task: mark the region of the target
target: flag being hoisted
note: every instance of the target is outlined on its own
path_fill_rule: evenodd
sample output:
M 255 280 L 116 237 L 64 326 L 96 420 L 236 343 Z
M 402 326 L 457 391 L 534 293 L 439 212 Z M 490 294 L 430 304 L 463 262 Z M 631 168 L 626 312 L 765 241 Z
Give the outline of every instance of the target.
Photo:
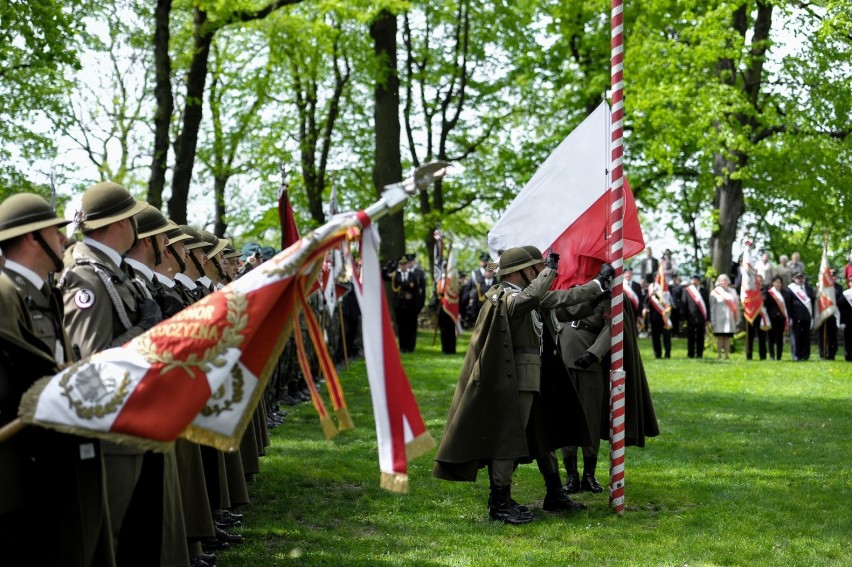
M 834 316 L 837 310 L 836 298 L 834 284 L 834 278 L 831 273 L 827 255 L 827 240 L 823 252 L 820 265 L 818 287 L 816 299 L 816 311 L 815 315 L 814 328 L 821 326 L 828 318 Z
M 602 103 L 554 150 L 512 202 L 488 234 L 488 245 L 493 256 L 509 247 L 533 245 L 542 250 L 552 249 L 561 256 L 554 287 L 563 289 L 575 284 L 584 283 L 594 278 L 603 262 L 610 261 L 609 230 L 610 197 L 608 140 L 611 111 L 606 103 Z M 624 193 L 623 256 L 627 258 L 641 252 L 645 246 L 635 202 L 629 187 L 625 182 Z

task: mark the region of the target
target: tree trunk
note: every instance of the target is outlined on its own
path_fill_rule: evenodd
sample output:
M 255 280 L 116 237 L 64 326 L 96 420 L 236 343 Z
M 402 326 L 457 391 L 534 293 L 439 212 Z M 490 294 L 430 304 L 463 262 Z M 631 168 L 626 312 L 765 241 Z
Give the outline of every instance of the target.
M 158 210 L 162 208 L 162 198 L 168 161 L 169 135 L 170 121 L 174 104 L 170 80 L 171 68 L 169 52 L 169 44 L 170 40 L 169 23 L 171 0 L 158 0 L 155 11 L 154 57 L 155 73 L 155 81 L 154 92 L 157 106 L 154 119 L 155 132 L 151 172 L 148 187 L 147 201 Z
M 187 79 L 186 95 L 181 132 L 176 142 L 175 155 L 175 164 L 172 183 L 172 193 L 169 203 L 169 217 L 179 224 L 185 224 L 187 220 L 187 210 L 189 191 L 197 146 L 198 134 L 202 117 L 202 105 L 207 73 L 207 65 L 213 36 L 215 29 L 208 24 L 206 12 L 196 8 L 194 30 L 194 52 Z
M 397 68 L 397 23 L 396 16 L 387 10 L 382 10 L 370 26 L 370 34 L 374 42 L 374 52 L 378 63 L 375 90 L 375 162 L 373 172 L 373 179 L 378 195 L 382 193 L 384 186 L 401 181 L 402 171 L 400 150 L 399 89 L 399 78 Z M 405 253 L 405 237 L 403 211 L 379 220 L 379 230 L 381 238 L 380 256 L 385 260 L 399 258 Z
M 231 175 L 218 175 L 214 177 L 215 220 L 213 233 L 220 238 L 224 237 L 228 227 L 226 220 L 226 202 L 225 195 L 226 185 Z
M 737 234 L 738 224 L 745 210 L 744 203 L 744 195 L 741 180 L 733 178 L 738 170 L 745 166 L 746 159 L 743 153 L 733 157 L 718 152 L 714 160 L 714 177 L 720 181 L 716 188 L 714 199 L 714 208 L 718 213 L 718 221 L 711 236 L 711 250 L 712 266 L 717 274 L 731 274 L 733 259 L 733 245 Z

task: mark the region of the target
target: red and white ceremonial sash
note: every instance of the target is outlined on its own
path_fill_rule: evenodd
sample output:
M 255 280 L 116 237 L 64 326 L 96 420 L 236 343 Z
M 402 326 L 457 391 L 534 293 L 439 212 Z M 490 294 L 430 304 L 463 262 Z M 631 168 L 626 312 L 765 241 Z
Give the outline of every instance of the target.
M 788 288 L 792 291 L 796 298 L 798 298 L 808 310 L 812 317 L 813 315 L 813 308 L 812 303 L 810 299 L 803 289 L 799 285 L 794 283 L 788 284 Z
M 650 301 L 655 310 L 660 314 L 664 321 L 664 326 L 667 330 L 672 328 L 672 324 L 669 316 L 671 311 L 671 306 L 668 304 L 663 305 L 654 292 L 653 294 L 649 294 Z
M 708 319 L 707 307 L 702 297 L 698 288 L 694 284 L 686 287 L 687 292 L 699 309 L 703 316 L 706 322 Z
M 843 291 L 843 297 L 847 300 L 851 307 L 852 305 L 852 288 Z
M 362 265 L 360 277 L 354 279 L 354 289 L 361 308 L 364 351 L 375 418 L 382 487 L 397 492 L 408 492 L 407 461 L 425 453 L 436 445 L 426 428 L 401 362 L 391 323 L 388 306 L 382 283 L 377 251 L 379 241 L 378 232 L 369 222 L 369 218 L 363 215 L 362 223 L 365 227 L 361 235 L 361 251 Z
M 720 286 L 717 286 L 712 293 L 727 305 L 735 319 L 736 320 L 738 316 L 738 309 L 737 304 L 734 297 Z
M 789 326 L 789 317 L 786 308 L 786 304 L 783 297 L 779 291 L 773 287 L 769 287 L 769 293 L 773 300 L 774 300 L 780 311 L 784 315 L 785 321 L 785 330 L 788 330 Z
M 625 282 L 623 286 L 623 290 L 625 295 L 629 298 L 632 303 L 634 307 L 634 312 L 639 314 L 639 297 L 632 288 L 629 282 Z

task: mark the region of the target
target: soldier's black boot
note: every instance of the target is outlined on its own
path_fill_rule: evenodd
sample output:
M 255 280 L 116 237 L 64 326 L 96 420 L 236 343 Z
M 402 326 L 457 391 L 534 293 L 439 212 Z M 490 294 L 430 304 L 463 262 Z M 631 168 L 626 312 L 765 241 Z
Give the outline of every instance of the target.
M 570 499 L 565 491 L 563 491 L 560 478 L 558 473 L 553 473 L 549 474 L 543 474 L 546 487 L 546 493 L 542 508 L 547 511 L 575 511 L 587 508 L 584 504 L 576 502 Z
M 597 461 L 596 457 L 589 457 L 583 456 L 584 468 L 582 479 L 580 483 L 580 490 L 595 493 L 603 492 L 603 487 L 600 485 L 595 477 L 596 461 Z
M 568 494 L 574 494 L 580 492 L 580 480 L 579 473 L 577 468 L 576 455 L 572 455 L 565 458 L 564 461 L 567 476 L 564 490 Z
M 489 515 L 491 519 L 508 524 L 517 525 L 528 523 L 534 519 L 530 511 L 522 512 L 517 505 L 513 505 L 510 493 L 510 486 L 504 487 L 492 486 L 490 491 L 489 504 Z

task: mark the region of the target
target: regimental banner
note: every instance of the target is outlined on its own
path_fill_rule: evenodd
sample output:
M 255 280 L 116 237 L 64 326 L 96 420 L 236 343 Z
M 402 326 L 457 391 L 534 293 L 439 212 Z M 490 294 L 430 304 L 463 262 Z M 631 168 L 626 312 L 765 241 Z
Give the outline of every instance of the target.
M 344 219 L 311 233 L 240 279 L 159 324 L 127 344 L 101 352 L 39 382 L 25 394 L 20 410 L 22 421 L 59 430 L 133 444 L 147 449 L 164 450 L 179 436 L 224 450 L 236 448 L 289 336 L 300 309 L 305 309 L 304 292 L 315 284 L 325 252 L 349 237 Z M 339 418 L 349 416 L 335 404 Z
M 442 275 L 436 286 L 437 291 L 441 299 L 441 309 L 454 321 L 456 336 L 460 335 L 462 331 L 459 316 L 460 311 L 459 302 L 460 292 L 458 271 L 457 267 L 456 250 L 452 247 L 448 256 L 446 270 Z
M 741 279 L 741 300 L 743 307 L 743 312 L 746 319 L 752 325 L 755 319 L 760 316 L 763 305 L 763 295 L 761 287 L 757 281 L 757 275 L 752 254 L 751 241 L 745 241 L 744 248 L 740 267 Z
M 831 274 L 831 270 L 828 262 L 827 251 L 827 242 L 821 260 L 817 293 L 816 298 L 816 308 L 814 328 L 820 327 L 825 321 L 836 313 L 837 309 L 837 300 L 834 285 L 834 278 Z

